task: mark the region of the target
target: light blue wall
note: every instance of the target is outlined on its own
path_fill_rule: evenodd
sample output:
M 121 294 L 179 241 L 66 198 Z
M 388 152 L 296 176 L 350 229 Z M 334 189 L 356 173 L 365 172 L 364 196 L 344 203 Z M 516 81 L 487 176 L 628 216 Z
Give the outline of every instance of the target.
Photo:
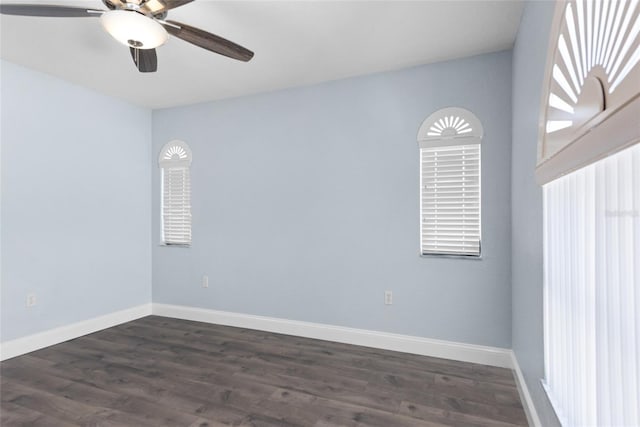
M 511 52 L 499 53 L 225 101 L 153 111 L 153 301 L 384 331 L 503 347 L 511 347 L 510 223 L 511 95 Z M 419 258 L 418 153 L 415 136 L 422 121 L 433 111 L 447 106 L 461 106 L 474 112 L 484 124 L 485 136 L 482 147 L 483 177 L 483 260 Z M 156 158 L 163 144 L 174 138 L 185 140 L 193 149 L 193 246 L 188 249 L 159 246 L 159 173 Z M 383 290 L 394 291 L 394 305 L 383 306 Z M 201 288 L 201 275 L 210 276 L 210 288 Z
M 542 290 L 543 286 L 542 199 L 541 187 L 536 183 L 534 175 L 538 137 L 538 122 L 550 28 L 555 5 L 552 1 L 526 2 L 513 54 L 513 138 L 512 161 L 512 224 L 513 326 L 513 348 L 544 427 L 551 427 L 559 424 L 542 388 L 540 381 L 544 375 L 543 318 Z
M 8 340 L 149 302 L 151 281 L 150 168 L 151 112 L 7 62 L 1 62 L 1 173 L 2 183 L 1 242 L 2 264 L 1 281 L 1 341 Z M 26 309 L 26 294 L 32 292 L 37 295 L 37 306 Z

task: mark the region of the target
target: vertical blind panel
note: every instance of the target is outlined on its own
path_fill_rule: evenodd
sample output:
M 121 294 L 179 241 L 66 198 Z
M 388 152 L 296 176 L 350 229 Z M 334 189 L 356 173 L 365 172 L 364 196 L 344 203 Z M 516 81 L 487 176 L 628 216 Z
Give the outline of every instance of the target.
M 162 230 L 163 242 L 167 244 L 182 244 L 187 245 L 191 243 L 191 197 L 190 174 L 188 167 L 166 167 L 162 169 L 162 180 L 163 185 L 162 194 Z
M 546 387 L 565 426 L 640 426 L 640 143 L 628 149 L 547 184 L 544 188 L 545 298 L 545 353 Z
M 421 148 L 421 245 L 423 254 L 447 254 L 480 255 L 480 219 L 481 215 L 480 204 L 480 144 L 459 145 Z

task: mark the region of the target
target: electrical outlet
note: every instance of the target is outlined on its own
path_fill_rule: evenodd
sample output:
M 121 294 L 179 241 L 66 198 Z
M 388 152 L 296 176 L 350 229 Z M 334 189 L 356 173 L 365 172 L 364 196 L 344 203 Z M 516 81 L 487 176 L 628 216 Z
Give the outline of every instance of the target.
M 203 275 L 205 276 L 202 276 L 202 287 L 204 288 L 208 288 L 209 286 L 209 280 L 207 275 Z
M 384 294 L 384 304 L 387 305 L 392 305 L 392 300 L 393 296 L 392 295 L 392 291 L 385 291 Z
M 29 307 L 35 306 L 37 302 L 36 295 L 37 294 L 31 293 L 29 294 L 27 294 L 26 301 L 26 306 Z

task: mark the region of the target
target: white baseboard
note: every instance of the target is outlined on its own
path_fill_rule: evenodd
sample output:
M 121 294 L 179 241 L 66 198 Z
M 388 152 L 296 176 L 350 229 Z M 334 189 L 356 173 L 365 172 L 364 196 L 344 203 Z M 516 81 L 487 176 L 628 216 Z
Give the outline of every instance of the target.
M 64 342 L 73 339 L 133 320 L 150 315 L 152 311 L 152 304 L 144 304 L 138 306 L 97 317 L 71 324 L 1 343 L 0 348 L 0 360 L 5 360 L 46 347 Z
M 527 385 L 514 352 L 510 350 L 511 356 L 511 367 L 514 373 L 515 380 L 528 422 L 530 427 L 542 427 L 542 424 L 538 415 L 534 404 Z
M 258 330 L 343 343 L 422 355 L 475 363 L 507 368 L 512 368 L 511 350 L 507 349 L 454 342 L 411 336 L 330 325 L 259 316 L 183 306 L 154 303 L 152 311 L 155 315 Z

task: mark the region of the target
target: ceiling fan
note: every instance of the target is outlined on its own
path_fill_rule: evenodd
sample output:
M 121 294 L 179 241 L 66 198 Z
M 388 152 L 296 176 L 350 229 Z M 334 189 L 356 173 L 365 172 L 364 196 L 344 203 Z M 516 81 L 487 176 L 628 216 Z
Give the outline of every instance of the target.
M 108 10 L 103 10 L 79 7 L 32 4 L 0 4 L 0 14 L 43 17 L 99 17 L 102 25 L 109 34 L 123 44 L 128 46 L 134 63 L 140 72 L 157 72 L 157 57 L 155 49 L 166 42 L 169 34 L 202 48 L 234 59 L 246 62 L 253 58 L 253 52 L 237 44 L 218 36 L 197 28 L 175 21 L 166 19 L 169 10 L 188 4 L 195 0 L 101 0 Z

